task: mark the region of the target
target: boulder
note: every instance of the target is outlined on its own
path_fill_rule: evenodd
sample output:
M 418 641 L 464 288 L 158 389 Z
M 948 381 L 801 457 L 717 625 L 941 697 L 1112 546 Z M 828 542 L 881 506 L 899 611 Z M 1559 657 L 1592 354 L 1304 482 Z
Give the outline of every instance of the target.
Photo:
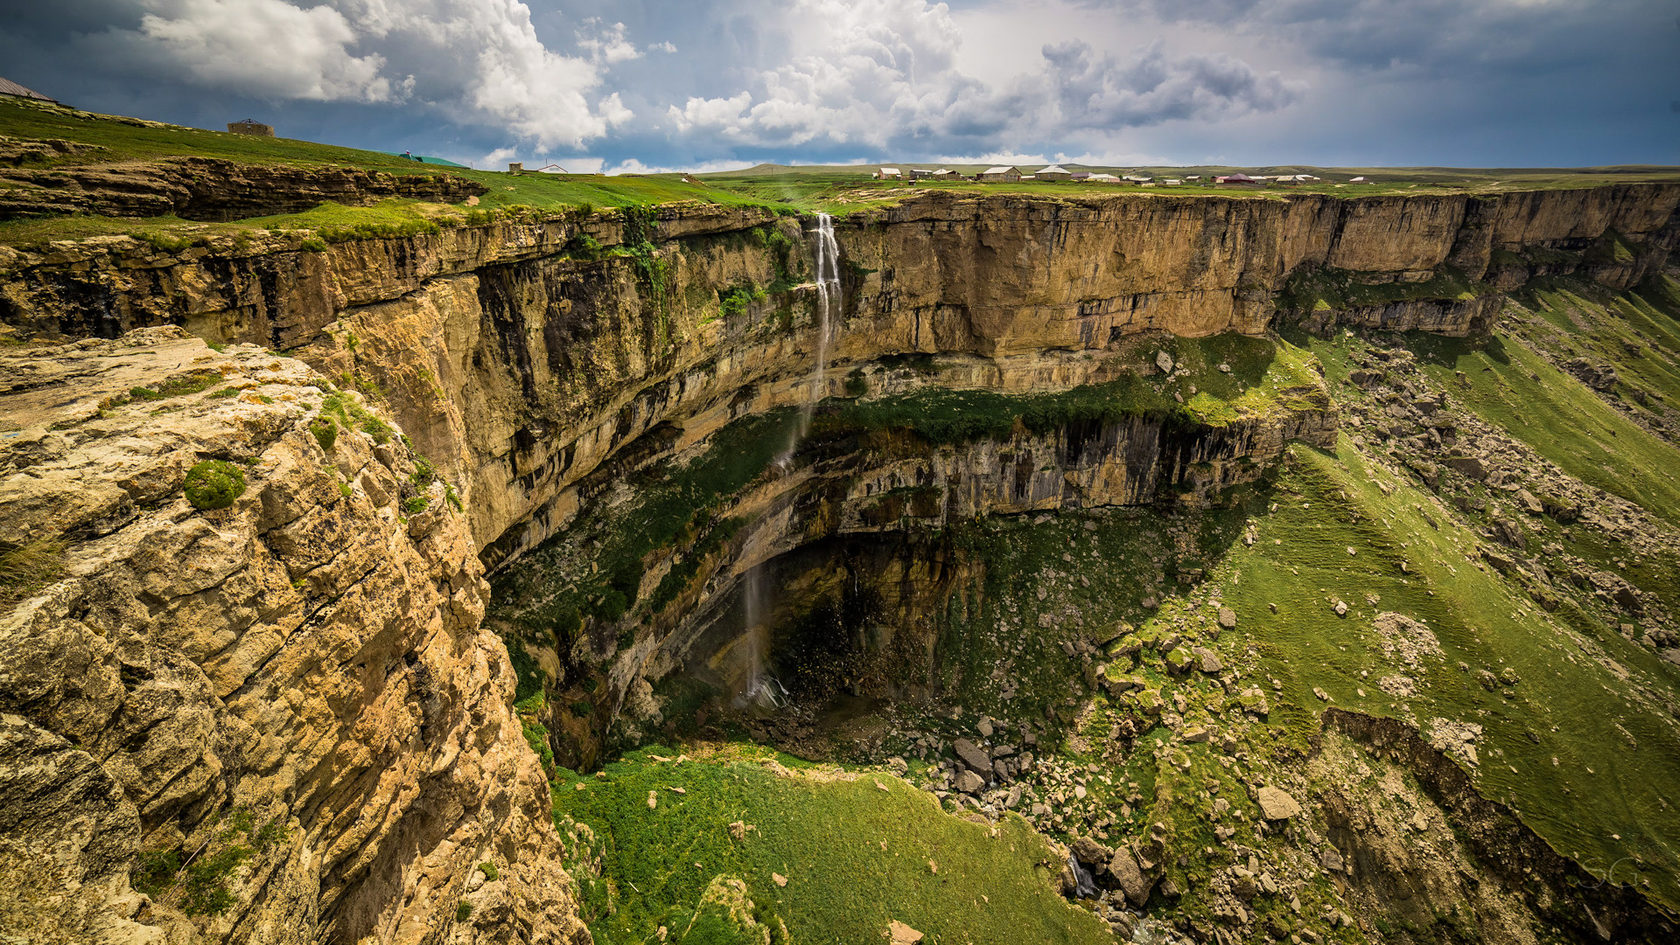
M 1269 821 L 1286 820 L 1301 813 L 1301 808 L 1297 801 L 1285 791 L 1273 786 L 1267 786 L 1259 789 L 1257 793 L 1257 801 L 1263 817 Z
M 1198 667 L 1203 673 L 1214 674 L 1222 671 L 1224 667 L 1217 654 L 1209 648 L 1203 647 L 1195 647 L 1192 651 L 1198 662 Z
M 1075 840 L 1070 846 L 1072 853 L 1079 861 L 1094 867 L 1106 865 L 1114 854 L 1112 849 L 1087 836 L 1082 836 Z
M 1485 480 L 1489 473 L 1481 458 L 1474 456 L 1452 456 L 1445 459 L 1445 464 L 1466 477 L 1475 480 Z
M 1139 863 L 1133 850 L 1128 847 L 1117 850 L 1109 862 L 1108 871 L 1133 907 L 1141 907 L 1145 904 L 1156 881 L 1144 872 Z
M 953 744 L 953 749 L 960 762 L 974 772 L 981 774 L 989 774 L 992 769 L 991 759 L 987 752 L 968 739 L 964 738 L 957 738 Z

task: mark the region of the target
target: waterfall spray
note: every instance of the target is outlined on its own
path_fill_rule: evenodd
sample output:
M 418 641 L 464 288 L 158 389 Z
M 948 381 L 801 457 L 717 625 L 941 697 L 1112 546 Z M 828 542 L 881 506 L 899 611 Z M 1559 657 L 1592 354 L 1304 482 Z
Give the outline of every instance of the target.
M 843 315 L 843 299 L 839 268 L 839 249 L 830 214 L 817 213 L 814 231 L 815 333 L 812 371 L 809 381 L 809 392 L 800 404 L 799 421 L 774 463 L 779 470 L 789 470 L 795 451 L 809 431 L 816 406 L 824 395 L 826 365 L 833 315 Z M 768 671 L 766 663 L 769 647 L 768 611 L 761 566 L 746 575 L 745 602 L 749 672 L 747 689 L 737 700 L 737 708 L 743 705 L 777 709 L 786 703 L 787 691 Z

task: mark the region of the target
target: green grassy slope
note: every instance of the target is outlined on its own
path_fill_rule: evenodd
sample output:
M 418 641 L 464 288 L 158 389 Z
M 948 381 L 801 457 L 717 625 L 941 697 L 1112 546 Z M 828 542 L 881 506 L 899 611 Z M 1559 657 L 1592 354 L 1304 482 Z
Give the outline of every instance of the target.
M 563 830 L 587 823 L 596 843 L 573 844 L 573 856 L 600 857 L 602 880 L 575 866 L 592 932 L 603 945 L 650 941 L 662 925 L 673 942 L 751 941 L 718 933 L 697 905 L 716 876 L 742 879 L 760 925 L 785 924 L 789 942 L 847 944 L 882 940 L 890 921 L 902 921 L 941 943 L 1090 943 L 1110 941 L 1105 924 L 1056 895 L 1053 883 L 1063 864 L 1019 817 L 989 827 L 945 814 L 930 796 L 886 774 L 853 776 L 831 768 L 812 768 L 784 756 L 785 767 L 767 750 L 738 746 L 678 761 L 678 751 L 649 747 L 606 766 L 600 777 L 557 778 L 554 788 L 556 818 Z M 729 833 L 732 822 L 750 825 L 738 840 Z
M 1244 616 L 1243 633 L 1257 644 L 1264 675 L 1283 680 L 1287 709 L 1274 718 L 1304 740 L 1321 704 L 1311 690 L 1322 687 L 1339 706 L 1416 720 L 1427 734 L 1435 718 L 1483 725 L 1476 780 L 1486 795 L 1508 803 L 1558 850 L 1601 868 L 1630 853 L 1638 858 L 1638 871 L 1671 906 L 1680 902 L 1680 812 L 1665 795 L 1680 776 L 1680 740 L 1665 695 L 1680 685 L 1680 671 L 1614 633 L 1585 634 L 1546 613 L 1473 556 L 1480 539 L 1455 522 L 1438 500 L 1360 456 L 1345 440 L 1333 454 L 1297 447 L 1293 468 L 1278 481 L 1277 510 L 1261 519 L 1253 547 L 1233 547 L 1217 575 L 1228 603 Z M 1386 655 L 1374 622 L 1380 613 L 1397 613 L 1423 622 L 1440 642 L 1441 653 L 1412 670 Z M 1412 677 L 1416 696 L 1391 696 L 1378 684 L 1392 674 Z M 1482 670 L 1504 677 L 1490 690 L 1477 683 Z M 1333 613 L 1338 599 L 1351 605 L 1346 618 Z
M 1463 399 L 1477 415 L 1534 447 L 1539 453 L 1579 480 L 1627 499 L 1673 522 L 1680 522 L 1680 449 L 1645 431 L 1609 405 L 1579 381 L 1562 372 L 1517 340 L 1498 337 L 1480 349 L 1453 339 L 1418 339 L 1417 346 L 1426 370 L 1437 383 Z

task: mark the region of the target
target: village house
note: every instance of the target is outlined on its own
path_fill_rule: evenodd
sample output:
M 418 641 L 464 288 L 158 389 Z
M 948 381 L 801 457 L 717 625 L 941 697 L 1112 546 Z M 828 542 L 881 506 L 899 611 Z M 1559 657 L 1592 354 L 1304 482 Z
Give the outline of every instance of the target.
M 956 171 L 949 168 L 941 168 L 933 172 L 934 179 L 948 181 L 962 179 L 962 175 Z
M 1033 176 L 1035 180 L 1050 181 L 1066 181 L 1072 178 L 1073 174 L 1060 166 L 1052 164 L 1036 172 Z
M 898 181 L 904 179 L 900 169 L 895 167 L 881 167 L 872 175 L 874 179 Z
M 1124 175 L 1122 179 L 1126 182 L 1136 184 L 1142 184 L 1152 182 L 1152 177 L 1143 175 Z
M 1218 176 L 1214 177 L 1214 184 L 1225 186 L 1259 186 L 1263 184 L 1259 179 L 1240 173 Z
M 936 173 L 933 169 L 912 168 L 909 174 L 909 180 L 914 181 L 933 179 Z
M 244 120 L 227 124 L 227 131 L 231 133 L 265 137 L 274 137 L 275 133 L 272 126 L 248 118 Z
M 30 99 L 57 104 L 57 102 L 47 96 L 0 76 L 0 95 Z
M 1120 178 L 1112 174 L 1099 172 L 1086 174 L 1081 180 L 1088 183 L 1102 183 L 1117 184 L 1121 182 Z
M 976 180 L 986 182 L 1018 182 L 1024 177 L 1018 168 L 1011 166 L 996 166 L 983 171 L 976 176 Z

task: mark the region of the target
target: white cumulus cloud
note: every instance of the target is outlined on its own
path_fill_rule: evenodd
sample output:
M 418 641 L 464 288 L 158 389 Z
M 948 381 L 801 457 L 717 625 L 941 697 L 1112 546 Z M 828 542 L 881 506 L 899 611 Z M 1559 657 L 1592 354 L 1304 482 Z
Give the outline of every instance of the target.
M 906 147 L 950 151 L 969 145 L 986 151 L 1051 140 L 1098 141 L 1120 129 L 1188 118 L 1209 119 L 1280 110 L 1296 101 L 1300 86 L 1227 55 L 1175 55 L 1158 42 L 1118 57 L 1076 39 L 1045 45 L 1033 71 L 1010 77 L 978 77 L 958 67 L 961 32 L 948 6 L 923 0 L 798 0 L 781 11 L 766 11 L 767 25 L 788 40 L 773 47 L 784 55 L 762 67 L 746 89 L 727 95 L 693 96 L 666 111 L 667 124 L 678 134 L 751 146 L 867 145 L 884 150 Z
M 92 39 L 95 46 L 151 66 L 180 69 L 191 81 L 255 96 L 322 101 L 385 101 L 392 97 L 391 83 L 382 73 L 386 61 L 378 53 L 354 53 L 358 37 L 351 23 L 340 11 L 324 6 L 303 9 L 281 0 L 146 0 L 138 29 L 110 31 Z
M 634 117 L 617 94 L 603 94 L 604 72 L 614 64 L 640 56 L 622 24 L 585 20 L 577 33 L 579 56 L 554 52 L 539 39 L 527 4 L 514 0 L 334 0 L 305 6 L 306 0 L 138 0 L 146 11 L 136 29 L 112 29 L 88 40 L 101 52 L 142 62 L 201 85 L 274 100 L 359 101 L 415 101 L 444 111 L 452 121 L 493 125 L 542 149 L 580 146 Z

